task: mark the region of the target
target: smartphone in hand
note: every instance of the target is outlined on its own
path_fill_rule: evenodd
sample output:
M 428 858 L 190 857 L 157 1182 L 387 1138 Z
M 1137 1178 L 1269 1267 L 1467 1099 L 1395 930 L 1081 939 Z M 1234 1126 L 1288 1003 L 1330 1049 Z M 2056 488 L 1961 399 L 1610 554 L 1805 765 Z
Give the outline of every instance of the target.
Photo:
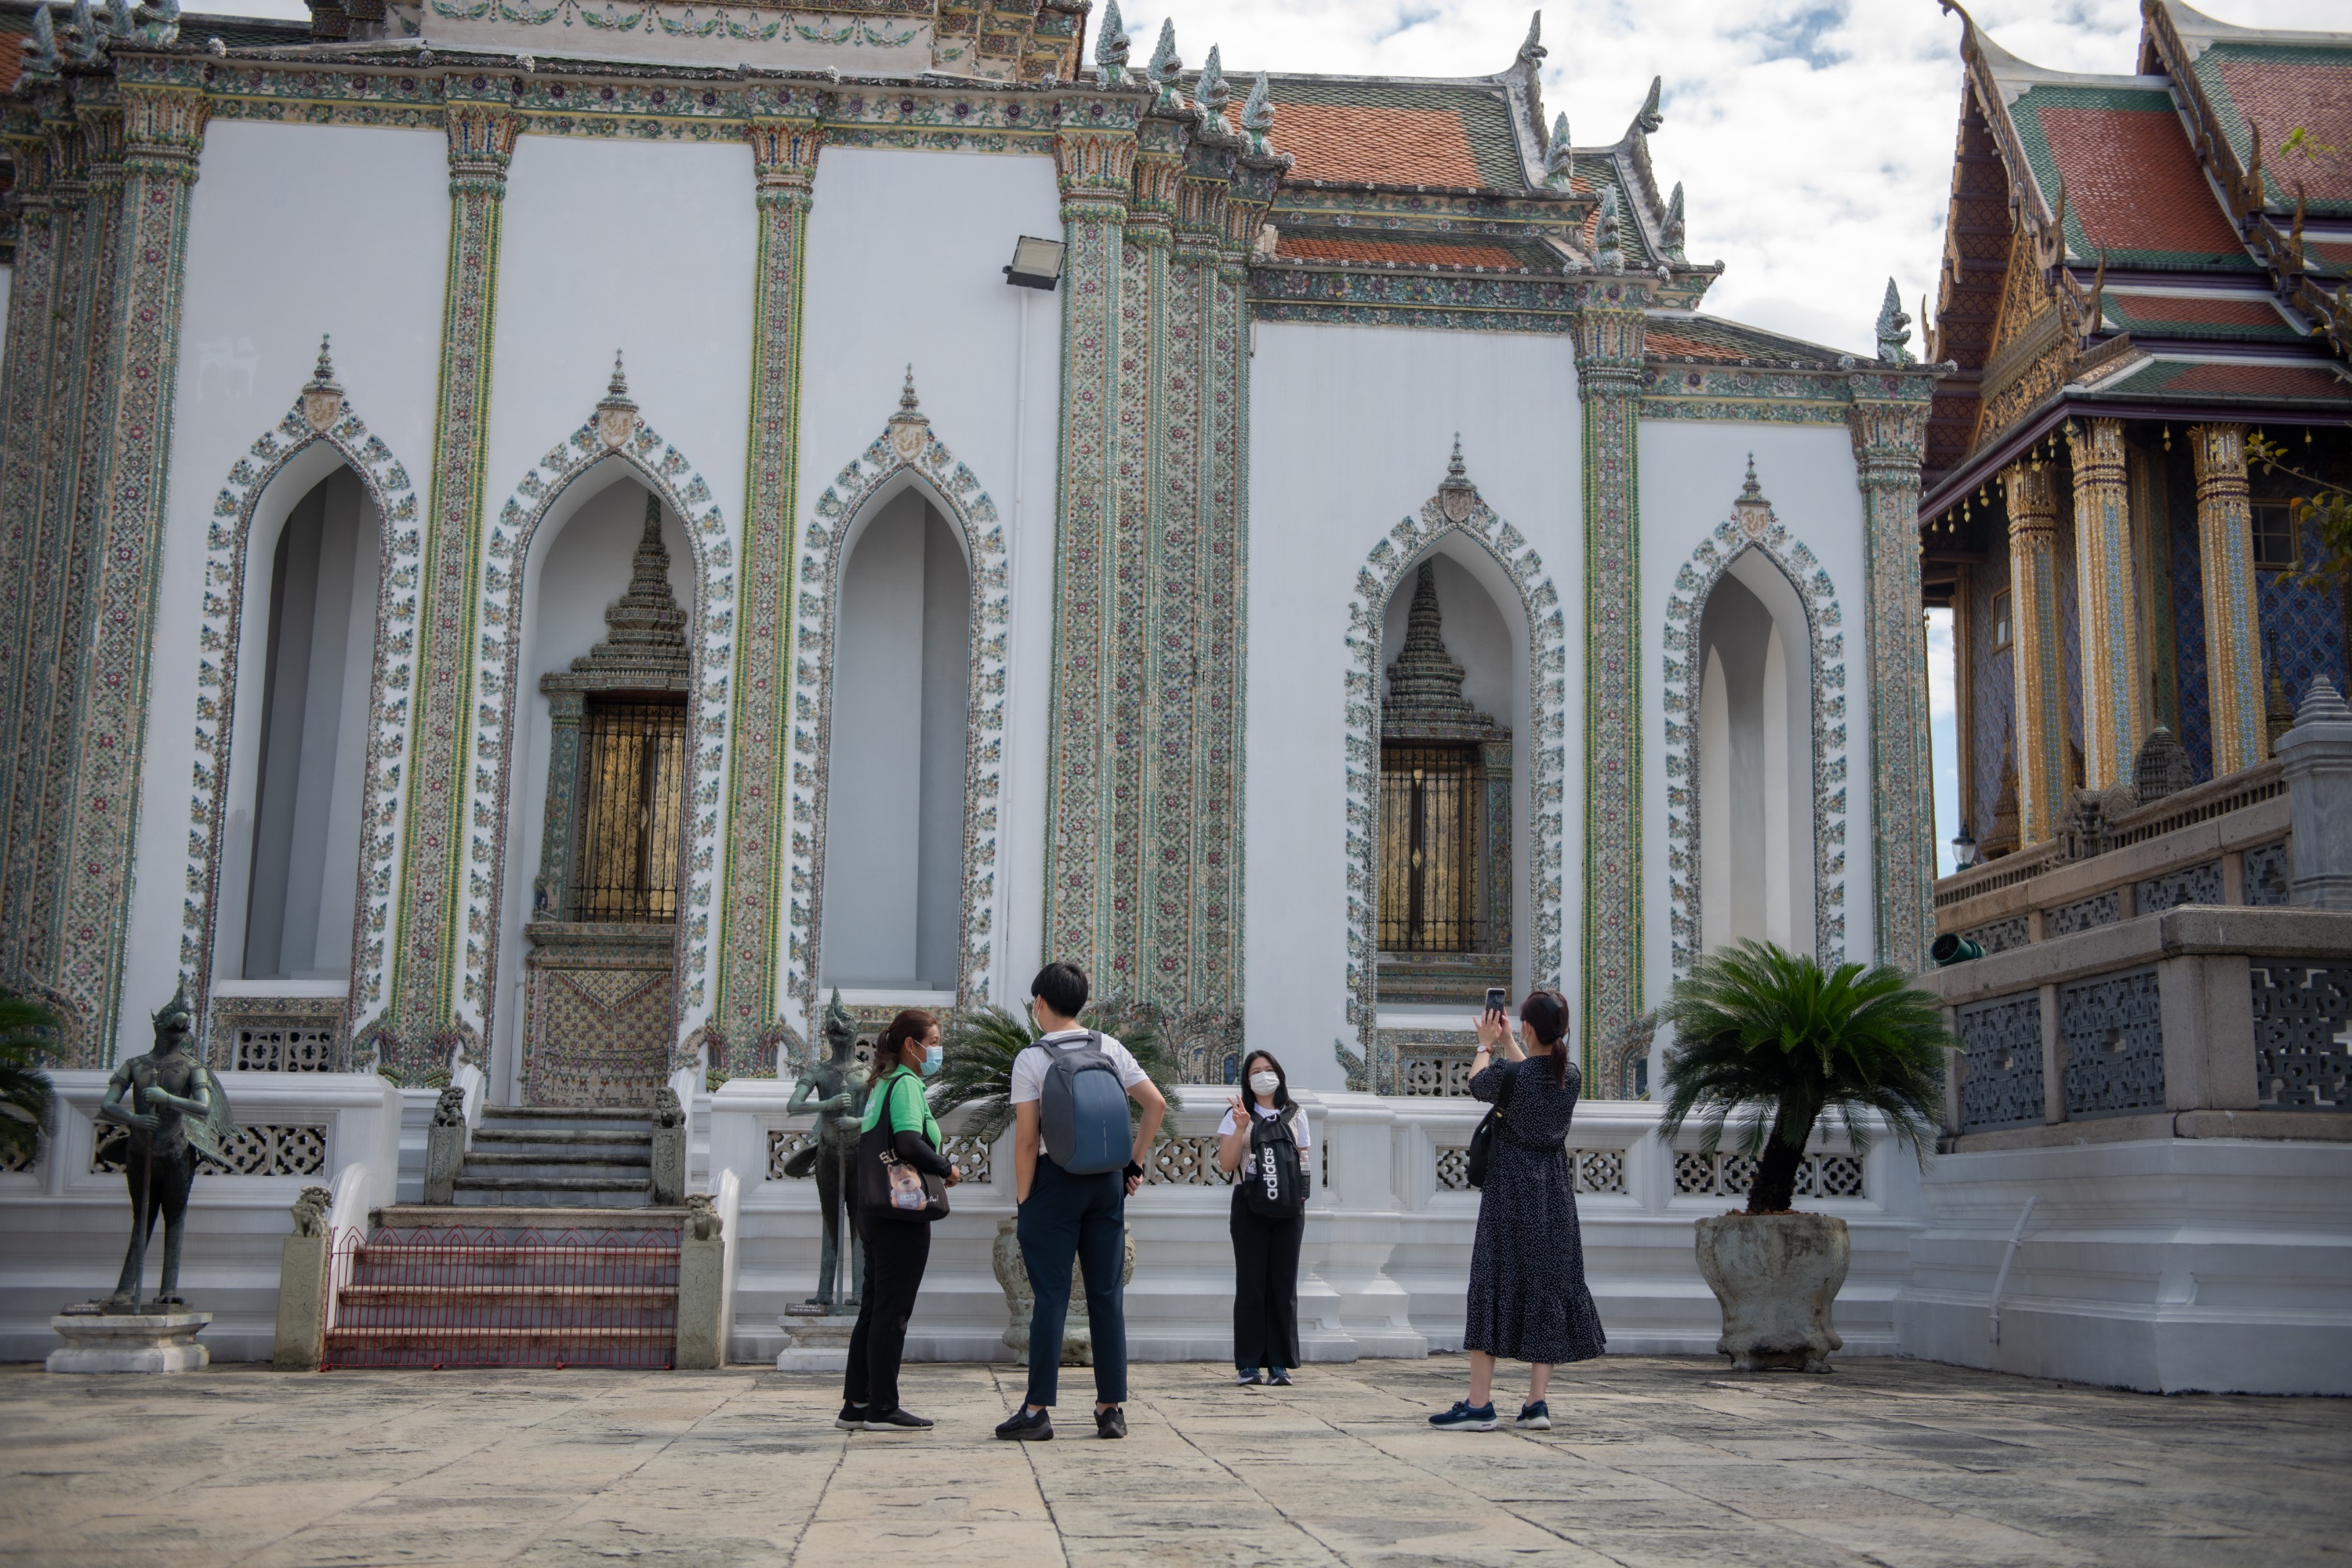
M 1507 1007 L 1507 991 L 1502 987 L 1491 987 L 1486 990 L 1485 1012 L 1499 1016 L 1506 1014 Z

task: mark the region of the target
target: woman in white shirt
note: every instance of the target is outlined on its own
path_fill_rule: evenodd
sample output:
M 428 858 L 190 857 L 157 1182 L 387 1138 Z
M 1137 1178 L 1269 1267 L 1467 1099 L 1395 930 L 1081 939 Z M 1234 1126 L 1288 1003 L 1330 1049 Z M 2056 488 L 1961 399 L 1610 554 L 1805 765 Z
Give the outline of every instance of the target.
M 1288 1098 L 1285 1070 L 1269 1052 L 1253 1050 L 1242 1067 L 1245 1095 L 1236 1095 L 1218 1130 L 1220 1170 L 1241 1174 L 1234 1185 L 1230 1228 L 1235 1252 L 1236 1286 L 1234 1312 L 1234 1339 L 1238 1384 L 1291 1384 L 1289 1372 L 1299 1361 L 1297 1319 L 1297 1270 L 1304 1226 L 1305 1182 L 1298 1183 L 1294 1214 L 1268 1214 L 1249 1201 L 1249 1190 L 1257 1173 L 1257 1155 L 1253 1152 L 1252 1121 L 1287 1128 L 1297 1145 L 1300 1176 L 1307 1171 L 1312 1142 L 1307 1112 Z

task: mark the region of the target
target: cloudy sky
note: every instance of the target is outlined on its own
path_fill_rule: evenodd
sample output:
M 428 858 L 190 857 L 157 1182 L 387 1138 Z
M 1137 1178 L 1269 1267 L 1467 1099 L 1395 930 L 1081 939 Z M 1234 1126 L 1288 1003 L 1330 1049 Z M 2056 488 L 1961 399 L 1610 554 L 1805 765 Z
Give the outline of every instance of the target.
M 1932 0 L 1549 0 L 1545 9 L 1546 108 L 1568 113 L 1576 142 L 1605 145 L 1621 136 L 1654 75 L 1664 77 L 1664 125 L 1651 149 L 1662 183 L 1685 184 L 1690 258 L 1723 260 L 1727 269 L 1706 302 L 1712 312 L 1863 354 L 1889 276 L 1913 303 L 1934 287 L 1960 96 L 1959 22 Z M 1215 43 L 1231 77 L 1262 68 L 1348 74 L 1485 75 L 1509 66 L 1533 8 L 1526 0 L 1137 0 L 1126 16 L 1141 63 L 1165 16 L 1175 20 L 1180 54 L 1195 66 Z M 1971 14 L 2010 52 L 2049 68 L 2114 74 L 2133 69 L 2140 22 L 2137 0 L 1976 0 Z M 2204 0 L 2205 13 L 2242 26 L 2342 29 L 2352 26 L 2348 0 Z M 1954 831 L 1949 620 L 1939 615 L 1929 637 L 1941 839 Z M 302 17 L 301 0 L 213 1 L 224 9 Z

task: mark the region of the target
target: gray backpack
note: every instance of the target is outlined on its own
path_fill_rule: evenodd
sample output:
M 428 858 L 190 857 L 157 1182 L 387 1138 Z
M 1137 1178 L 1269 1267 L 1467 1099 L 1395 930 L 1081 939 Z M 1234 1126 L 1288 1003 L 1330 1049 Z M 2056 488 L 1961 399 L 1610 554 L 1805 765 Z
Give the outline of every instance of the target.
M 1099 1032 L 1089 1031 L 1084 1041 L 1041 1041 L 1051 1058 L 1041 1092 L 1040 1119 L 1046 1156 L 1068 1174 L 1082 1175 L 1121 1170 L 1129 1163 L 1133 1140 L 1127 1107 L 1128 1097 L 1113 1063 L 1102 1047 Z

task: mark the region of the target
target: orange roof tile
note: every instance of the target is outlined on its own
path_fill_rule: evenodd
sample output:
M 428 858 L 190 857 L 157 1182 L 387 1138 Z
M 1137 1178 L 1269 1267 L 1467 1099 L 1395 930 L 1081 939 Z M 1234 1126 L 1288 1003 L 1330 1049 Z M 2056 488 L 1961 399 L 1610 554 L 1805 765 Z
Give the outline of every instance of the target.
M 14 85 L 19 74 L 22 58 L 27 39 L 24 34 L 0 35 L 0 93 L 9 90 Z
M 2154 321 L 2273 329 L 2284 323 L 2277 310 L 2265 300 L 2171 296 L 2111 289 L 2110 293 L 2136 317 Z
M 2284 197 L 2290 201 L 2299 182 L 2313 200 L 2352 200 L 2352 66 L 2227 57 L 2220 62 L 2220 74 L 2240 114 L 2261 130 L 2266 174 Z M 2291 154 L 2283 152 L 2290 134 L 2298 128 L 2306 132 L 2306 146 Z
M 2069 211 L 2094 248 L 2212 254 L 2242 252 L 2242 241 L 2223 217 L 2176 115 L 2168 111 L 2053 106 L 2040 108 L 2041 127 L 2063 178 Z
M 2172 374 L 2161 383 L 2161 390 L 2168 393 L 2231 394 L 2247 395 L 2352 398 L 2352 387 L 2333 372 L 2311 366 L 2208 363 L 2195 365 Z
M 1294 154 L 1293 178 L 1357 183 L 1474 187 L 1484 184 L 1470 141 L 1458 115 L 1440 110 L 1278 102 L 1276 142 L 1280 150 Z
M 1720 345 L 1702 342 L 1654 328 L 1643 333 L 1645 353 L 1652 355 L 1735 362 L 1741 357 Z
M 1523 258 L 1503 246 L 1356 238 L 1324 235 L 1297 236 L 1285 234 L 1279 240 L 1276 254 L 1281 257 L 1335 261 L 1392 262 L 1415 265 L 1481 266 L 1516 269 L 1527 264 Z

